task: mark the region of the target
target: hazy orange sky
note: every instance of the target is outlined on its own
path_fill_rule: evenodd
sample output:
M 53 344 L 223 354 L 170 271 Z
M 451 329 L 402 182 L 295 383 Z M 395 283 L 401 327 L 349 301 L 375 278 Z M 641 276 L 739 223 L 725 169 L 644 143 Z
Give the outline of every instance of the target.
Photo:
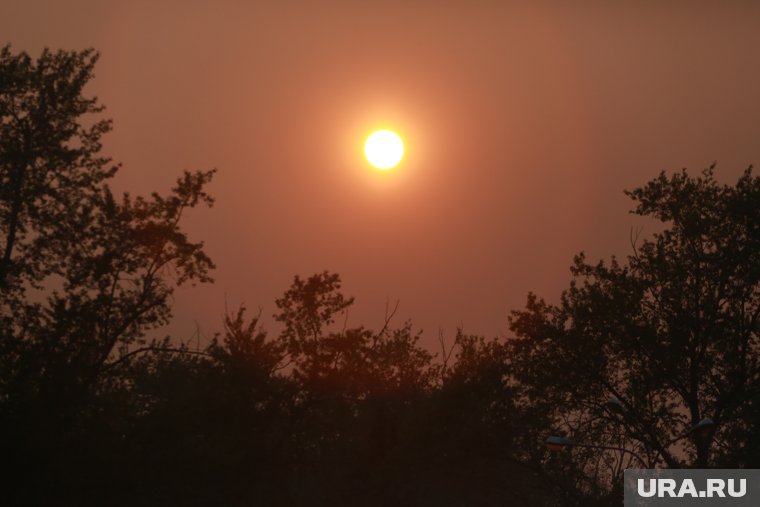
M 197 323 L 205 337 L 220 329 L 225 302 L 232 308 L 242 302 L 269 317 L 295 274 L 307 275 L 327 269 L 341 274 L 346 292 L 358 298 L 348 323 L 381 327 L 386 301 L 401 300 L 397 324 L 410 317 L 431 344 L 440 327 L 451 337 L 456 326 L 490 336 L 506 331 L 508 310 L 522 307 L 528 290 L 555 300 L 568 281 L 572 255 L 584 249 L 592 259 L 628 253 L 630 228 L 642 225 L 651 233 L 655 225 L 629 216 L 630 202 L 621 191 L 642 184 L 662 170 L 700 170 L 717 160 L 719 179 L 732 182 L 751 163 L 760 163 L 760 3 L 747 1 L 694 2 L 433 2 L 280 1 L 267 3 L 220 1 L 39 2 L 6 0 L 0 3 L 0 41 L 37 55 L 43 47 L 74 49 L 95 47 L 102 53 L 90 91 L 99 96 L 116 125 L 106 142 L 106 152 L 124 164 L 114 186 L 136 192 L 167 191 L 182 169 L 220 168 L 211 188 L 217 206 L 191 214 L 185 223 L 193 238 L 203 239 L 218 267 L 215 285 L 177 292 L 173 330 L 179 337 L 192 335 Z M 364 138 L 376 127 L 392 128 L 406 140 L 406 158 L 396 170 L 381 174 L 369 168 L 361 153 Z

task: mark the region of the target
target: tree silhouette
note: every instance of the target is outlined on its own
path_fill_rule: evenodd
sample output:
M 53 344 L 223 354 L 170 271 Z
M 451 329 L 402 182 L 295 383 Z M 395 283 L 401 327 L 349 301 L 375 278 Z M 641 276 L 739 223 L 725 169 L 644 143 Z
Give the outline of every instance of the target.
M 616 260 L 589 265 L 582 254 L 576 258 L 572 269 L 575 279 L 558 305 L 550 305 L 531 294 L 526 310 L 512 313 L 511 328 L 520 338 L 513 343 L 515 376 L 526 388 L 526 399 L 552 408 L 555 432 L 598 444 L 626 447 L 639 453 L 651 466 L 702 467 L 724 463 L 740 466 L 748 464 L 746 453 L 740 452 L 749 438 L 757 441 L 754 410 L 760 388 L 760 181 L 749 168 L 734 186 L 718 184 L 711 167 L 695 178 L 684 171 L 668 177 L 664 174 L 627 194 L 637 203 L 633 213 L 656 218 L 664 228 L 650 239 L 633 242 L 634 251 L 623 265 Z M 707 417 L 715 424 L 692 429 Z M 617 458 L 630 460 L 629 454 Z
M 191 242 L 180 226 L 185 209 L 214 202 L 205 189 L 214 171 L 184 173 L 168 195 L 115 197 L 107 185 L 119 168 L 100 154 L 102 136 L 112 128 L 96 99 L 84 96 L 98 56 L 93 50 L 45 52 L 36 60 L 7 46 L 0 51 L 0 453 L 9 467 L 0 503 L 12 505 L 483 505 L 619 505 L 621 469 L 634 463 L 631 450 L 652 466 L 757 466 L 760 453 L 760 180 L 748 169 L 734 186 L 717 184 L 711 167 L 699 176 L 664 174 L 628 194 L 636 203 L 635 213 L 659 220 L 659 233 L 638 243 L 626 261 L 590 263 L 580 254 L 571 269 L 576 278 L 555 306 L 531 294 L 526 309 L 511 314 L 514 339 L 488 339 L 459 332 L 450 349 L 441 338 L 441 357 L 426 349 L 409 321 L 395 327 L 391 310 L 380 330 L 348 325 L 347 313 L 355 300 L 343 294 L 340 275 L 326 272 L 295 280 L 275 303 L 281 332 L 269 333 L 242 308 L 224 317 L 223 328 L 206 346 L 191 350 L 168 337 L 152 340 L 148 334 L 171 320 L 171 292 L 180 284 L 209 282 L 213 265 L 200 242 Z M 552 433 L 614 449 L 577 448 L 573 453 L 549 454 L 541 444 Z M 712 423 L 691 429 L 707 417 Z
M 334 394 L 342 391 L 358 398 L 383 391 L 397 389 L 424 389 L 431 382 L 431 354 L 418 345 L 419 335 L 414 333 L 409 322 L 397 330 L 390 327 L 391 313 L 379 333 L 363 327 L 353 328 L 331 329 L 337 317 L 347 311 L 354 300 L 341 294 L 340 275 L 323 272 L 304 280 L 296 276 L 291 287 L 276 303 L 280 312 L 274 317 L 286 327 L 278 339 L 287 354 L 295 378 L 301 380 L 314 392 L 322 388 Z
M 135 346 L 146 345 L 145 332 L 170 321 L 169 297 L 174 287 L 187 282 L 207 282 L 213 265 L 200 244 L 189 241 L 179 225 L 184 210 L 202 203 L 210 205 L 213 201 L 204 189 L 214 171 L 183 174 L 169 196 L 115 198 L 106 183 L 119 169 L 100 153 L 102 135 L 111 129 L 111 121 L 95 116 L 103 109 L 94 98 L 84 97 L 84 87 L 91 78 L 97 55 L 93 50 L 55 53 L 45 50 L 36 61 L 24 53 L 12 54 L 8 45 L 0 51 L 0 238 L 0 393 L 3 448 L 23 463 L 30 460 L 38 464 L 52 461 L 38 457 L 31 449 L 44 453 L 58 446 L 68 430 L 74 427 L 88 396 L 92 394 L 117 360 Z

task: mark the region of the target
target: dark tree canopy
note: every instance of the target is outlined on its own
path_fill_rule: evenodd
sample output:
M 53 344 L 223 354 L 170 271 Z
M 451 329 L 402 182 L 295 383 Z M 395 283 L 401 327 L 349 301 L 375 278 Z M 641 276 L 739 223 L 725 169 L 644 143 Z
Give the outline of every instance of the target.
M 17 443 L 44 446 L 53 444 L 30 429 L 40 424 L 52 439 L 74 421 L 86 398 L 109 371 L 109 364 L 134 347 L 146 344 L 146 331 L 168 323 L 170 316 L 169 298 L 174 286 L 187 282 L 208 282 L 213 264 L 203 251 L 202 244 L 190 241 L 179 225 L 184 210 L 202 203 L 211 205 L 212 199 L 204 190 L 214 171 L 183 174 L 169 196 L 115 197 L 106 185 L 118 168 L 100 154 L 102 136 L 111 129 L 111 121 L 98 117 L 103 108 L 84 92 L 98 57 L 95 52 L 44 51 L 36 61 L 25 53 L 13 54 L 8 45 L 0 51 L 0 398 L 4 411 L 2 436 Z M 11 435 L 26 424 L 31 443 Z
M 355 300 L 343 293 L 340 275 L 328 272 L 296 278 L 276 303 L 275 333 L 241 308 L 223 319 L 221 333 L 191 350 L 175 337 L 153 338 L 171 318 L 171 293 L 178 285 L 211 282 L 212 261 L 180 226 L 186 209 L 214 203 L 206 188 L 215 171 L 184 173 L 168 195 L 115 196 L 107 185 L 120 168 L 101 154 L 101 139 L 112 127 L 97 99 L 85 93 L 98 57 L 94 51 L 45 51 L 36 60 L 7 46 L 0 51 L 0 453 L 11 466 L 0 499 L 2 505 L 273 505 L 480 505 L 603 506 L 620 504 L 620 475 L 626 466 L 703 466 L 759 467 L 760 451 L 760 179 L 747 170 L 734 186 L 717 183 L 712 168 L 695 177 L 685 172 L 657 178 L 630 193 L 637 214 L 657 220 L 659 233 L 635 243 L 626 260 L 590 263 L 580 254 L 571 269 L 575 279 L 556 305 L 530 294 L 526 309 L 511 313 L 512 338 L 488 339 L 459 332 L 451 344 L 441 336 L 438 354 L 424 348 L 410 321 L 395 327 L 392 310 L 380 330 L 348 325 L 347 313 Z M 550 433 L 609 447 L 550 454 L 542 444 Z M 713 422 L 698 432 L 691 428 L 708 418 Z
M 692 465 L 703 467 L 722 463 L 747 466 L 752 460 L 742 451 L 758 417 L 747 414 L 756 408 L 760 387 L 760 180 L 749 168 L 734 186 L 719 184 L 711 167 L 695 178 L 684 171 L 668 177 L 664 173 L 641 188 L 626 193 L 636 202 L 634 213 L 661 221 L 662 230 L 649 239 L 634 243 L 634 250 L 623 265 L 616 260 L 589 264 L 583 255 L 578 256 L 572 269 L 575 280 L 557 305 L 550 305 L 531 295 L 526 310 L 512 313 L 511 328 L 521 338 L 514 343 L 516 378 L 529 387 L 528 397 L 551 405 L 556 412 L 555 430 L 577 438 L 626 446 L 641 454 L 649 465 L 676 467 Z M 690 431 L 707 417 L 715 423 L 710 431 Z M 623 405 L 621 410 L 609 411 L 604 405 L 611 397 Z
M 15 56 L 7 45 L 0 52 L 0 209 L 2 232 L 0 246 L 0 283 L 5 293 L 21 291 L 30 285 L 39 287 L 46 277 L 63 271 L 64 267 L 52 262 L 53 258 L 60 257 L 74 240 L 71 234 L 80 214 L 87 211 L 100 192 L 100 186 L 116 173 L 117 167 L 99 155 L 102 135 L 111 129 L 111 120 L 92 117 L 103 110 L 95 98 L 83 97 L 83 89 L 91 77 L 98 56 L 92 51 L 52 53 L 46 49 L 36 61 L 23 52 Z
M 178 225 L 184 210 L 200 203 L 211 204 L 213 199 L 203 190 L 213 172 L 185 173 L 169 196 L 115 198 L 105 183 L 117 173 L 117 167 L 100 154 L 102 135 L 110 130 L 111 122 L 96 115 L 103 110 L 95 98 L 87 98 L 84 91 L 98 57 L 93 51 L 44 53 L 35 61 L 24 53 L 13 55 L 7 45 L 0 53 L 0 112 L 2 132 L 0 151 L 0 240 L 3 252 L 0 261 L 0 320 L 4 346 L 18 347 L 19 359 L 27 348 L 60 349 L 64 361 L 82 365 L 82 375 L 95 375 L 118 347 L 127 347 L 142 337 L 146 329 L 165 324 L 170 316 L 167 301 L 173 286 L 189 281 L 210 281 L 211 260 L 203 253 L 202 244 L 190 242 Z M 22 366 L 20 362 L 2 368 L 12 379 Z M 25 355 L 23 368 L 32 367 Z

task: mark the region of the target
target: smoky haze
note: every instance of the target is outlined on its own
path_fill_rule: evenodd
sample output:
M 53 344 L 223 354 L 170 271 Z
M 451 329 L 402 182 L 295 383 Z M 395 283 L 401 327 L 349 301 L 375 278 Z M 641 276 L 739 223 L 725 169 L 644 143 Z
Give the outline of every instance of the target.
M 695 172 L 717 161 L 719 180 L 733 182 L 744 168 L 760 159 L 760 58 L 760 6 L 747 2 L 683 2 L 630 4 L 547 2 L 539 6 L 497 2 L 442 3 L 278 2 L 267 5 L 238 2 L 8 2 L 0 8 L 0 32 L 15 50 L 38 54 L 43 47 L 74 49 L 94 47 L 102 54 L 91 87 L 116 123 L 104 149 L 123 165 L 115 185 L 138 194 L 168 189 L 181 169 L 220 168 L 210 190 L 218 200 L 214 208 L 191 214 L 185 224 L 193 238 L 203 239 L 216 264 L 215 285 L 177 291 L 173 333 L 189 337 L 198 325 L 206 336 L 218 329 L 225 306 L 262 306 L 264 317 L 274 313 L 274 302 L 295 276 L 330 270 L 341 274 L 346 292 L 357 298 L 349 322 L 380 327 L 387 302 L 400 301 L 399 321 L 410 317 L 431 344 L 439 328 L 452 335 L 456 326 L 491 336 L 506 331 L 508 310 L 522 307 L 529 290 L 554 300 L 570 278 L 568 268 L 574 254 L 584 249 L 591 259 L 630 252 L 630 228 L 655 226 L 629 215 L 630 202 L 621 191 L 641 184 L 662 171 L 687 167 Z M 406 140 L 406 158 L 396 170 L 378 176 L 362 157 L 362 140 L 378 126 L 392 128 Z

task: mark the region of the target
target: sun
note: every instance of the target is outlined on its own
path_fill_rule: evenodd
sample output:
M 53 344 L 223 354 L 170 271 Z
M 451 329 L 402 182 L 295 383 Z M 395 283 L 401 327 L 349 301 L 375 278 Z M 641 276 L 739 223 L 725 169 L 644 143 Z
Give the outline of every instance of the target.
M 365 155 L 370 164 L 376 168 L 384 170 L 390 169 L 396 166 L 402 159 L 404 152 L 404 145 L 402 139 L 395 133 L 389 130 L 378 130 L 370 135 L 365 142 L 364 149 Z

